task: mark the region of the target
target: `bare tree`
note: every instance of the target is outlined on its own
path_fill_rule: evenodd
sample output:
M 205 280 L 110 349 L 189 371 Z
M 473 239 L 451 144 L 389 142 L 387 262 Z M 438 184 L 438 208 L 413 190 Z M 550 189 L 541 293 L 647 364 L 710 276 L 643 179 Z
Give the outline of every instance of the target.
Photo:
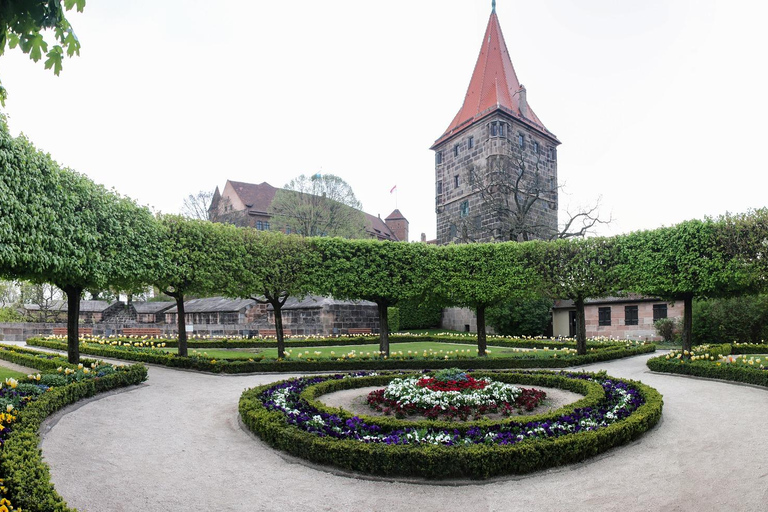
M 20 305 L 27 304 L 35 307 L 26 309 L 25 315 L 30 319 L 45 322 L 60 321 L 66 314 L 62 310 L 66 303 L 63 299 L 63 294 L 61 290 L 55 286 L 47 283 L 37 284 L 23 281 L 18 283 L 19 289 L 19 301 Z
M 249 224 L 246 212 L 232 209 L 230 198 L 223 197 L 215 198 L 214 192 L 206 191 L 200 191 L 196 194 L 190 194 L 184 201 L 181 211 L 182 216 L 193 219 L 208 220 L 215 222 L 233 224 L 239 226 L 248 226 Z
M 331 174 L 308 176 L 302 175 L 292 180 L 282 189 L 278 189 L 271 206 L 271 212 L 273 216 L 272 226 L 277 229 L 286 229 L 305 236 L 338 236 L 348 238 L 365 238 L 365 217 L 361 210 L 362 206 L 355 196 L 351 188 L 343 179 Z
M 557 211 L 558 185 L 554 177 L 542 171 L 539 159 L 527 162 L 521 153 L 512 155 L 494 155 L 488 158 L 484 168 L 470 167 L 467 171 L 467 180 L 472 191 L 480 196 L 480 215 L 453 220 L 457 228 L 457 238 L 465 243 L 481 239 L 492 239 L 502 241 L 527 241 L 535 239 L 550 240 L 584 236 L 599 224 L 605 224 L 611 221 L 600 218 L 600 201 L 588 208 L 566 213 L 567 217 L 563 224 L 558 225 L 552 212 Z M 480 220 L 484 216 L 495 220 L 488 226 L 483 226 Z
M 181 214 L 185 217 L 193 219 L 205 220 L 209 220 L 209 212 L 214 194 L 214 192 L 201 190 L 196 194 L 191 194 L 187 196 L 184 201 L 181 210 Z

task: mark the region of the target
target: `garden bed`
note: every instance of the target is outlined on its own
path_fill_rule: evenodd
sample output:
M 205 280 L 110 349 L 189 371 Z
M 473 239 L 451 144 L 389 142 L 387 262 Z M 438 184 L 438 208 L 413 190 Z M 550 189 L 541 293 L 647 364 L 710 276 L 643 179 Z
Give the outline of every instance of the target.
M 14 388 L 6 395 L 0 390 L 4 411 L 14 415 L 0 435 L 2 446 L 0 450 L 0 477 L 2 481 L 2 496 L 14 506 L 7 510 L 23 510 L 27 512 L 70 511 L 53 487 L 47 464 L 43 461 L 39 447 L 40 443 L 39 428 L 44 419 L 64 407 L 85 398 L 110 390 L 143 382 L 147 376 L 147 368 L 140 364 L 128 366 L 115 366 L 84 359 L 80 365 L 70 365 L 65 359 L 53 354 L 46 354 L 10 345 L 0 345 L 0 358 L 41 371 L 24 380 L 10 381 L 4 385 Z
M 216 373 L 291 372 L 412 369 L 435 368 L 448 368 L 462 364 L 473 368 L 494 369 L 525 368 L 564 368 L 654 352 L 655 346 L 630 343 L 606 343 L 591 347 L 586 355 L 581 356 L 570 354 L 566 357 L 556 357 L 553 350 L 553 358 L 527 357 L 524 352 L 512 357 L 482 358 L 475 357 L 464 359 L 457 357 L 450 358 L 440 355 L 424 357 L 420 354 L 395 355 L 392 349 L 389 359 L 378 356 L 365 358 L 361 357 L 354 358 L 316 359 L 311 356 L 300 359 L 272 359 L 260 357 L 256 354 L 247 359 L 217 359 L 199 355 L 184 357 L 168 353 L 148 340 L 127 346 L 95 343 L 85 341 L 80 343 L 80 353 L 102 357 L 123 359 Z M 27 344 L 66 351 L 66 343 L 57 339 L 29 338 Z M 538 346 L 543 349 L 546 345 L 555 348 L 552 344 L 539 341 Z
M 693 347 L 692 352 L 673 351 L 666 355 L 648 359 L 647 366 L 653 371 L 678 374 L 745 383 L 764 387 L 768 387 L 768 360 L 748 355 L 753 354 L 766 353 L 767 345 L 727 344 L 720 345 L 704 345 Z M 742 356 L 731 356 L 730 354 L 742 352 Z
M 360 415 L 322 404 L 321 396 L 340 390 L 383 385 L 406 374 L 394 373 L 379 375 L 366 373 L 327 375 L 294 379 L 247 390 L 241 397 L 239 409 L 242 420 L 251 430 L 273 447 L 313 462 L 356 472 L 393 477 L 421 477 L 433 479 L 460 478 L 480 479 L 500 475 L 525 473 L 583 460 L 636 438 L 658 422 L 662 408 L 662 397 L 658 392 L 642 383 L 612 378 L 602 374 L 535 372 L 474 372 L 474 376 L 535 386 L 542 385 L 577 392 L 584 396 L 581 400 L 548 413 L 500 420 L 485 420 L 454 422 L 434 420 L 406 421 L 395 418 Z

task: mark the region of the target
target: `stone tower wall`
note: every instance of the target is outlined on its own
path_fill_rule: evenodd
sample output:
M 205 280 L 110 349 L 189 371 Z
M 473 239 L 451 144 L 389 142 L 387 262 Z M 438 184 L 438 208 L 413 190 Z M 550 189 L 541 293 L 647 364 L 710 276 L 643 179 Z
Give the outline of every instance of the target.
M 435 147 L 437 239 L 439 244 L 463 241 L 483 242 L 508 240 L 499 214 L 488 208 L 488 204 L 470 184 L 469 170 L 474 168 L 476 173 L 487 172 L 488 158 L 497 155 L 509 156 L 517 160 L 521 155 L 530 173 L 537 167 L 541 177 L 540 182 L 544 197 L 536 202 L 529 217 L 544 224 L 553 232 L 557 229 L 558 198 L 557 193 L 557 145 L 560 143 L 499 110 L 471 125 L 466 129 Z M 491 123 L 504 123 L 504 134 L 492 136 Z M 522 148 L 519 139 L 521 133 L 523 137 Z M 461 208 L 466 200 L 468 208 Z M 538 154 L 534 151 L 538 142 Z

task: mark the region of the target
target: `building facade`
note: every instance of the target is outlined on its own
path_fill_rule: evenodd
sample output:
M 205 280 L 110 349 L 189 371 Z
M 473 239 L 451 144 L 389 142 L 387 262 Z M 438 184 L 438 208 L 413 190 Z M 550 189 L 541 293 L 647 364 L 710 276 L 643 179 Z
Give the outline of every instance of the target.
M 557 146 L 561 143 L 542 123 L 528 103 L 526 89 L 518 80 L 508 52 L 494 7 L 490 17 L 479 56 L 462 106 L 447 129 L 431 147 L 435 154 L 435 202 L 437 221 L 437 243 L 502 241 L 547 238 L 557 231 Z

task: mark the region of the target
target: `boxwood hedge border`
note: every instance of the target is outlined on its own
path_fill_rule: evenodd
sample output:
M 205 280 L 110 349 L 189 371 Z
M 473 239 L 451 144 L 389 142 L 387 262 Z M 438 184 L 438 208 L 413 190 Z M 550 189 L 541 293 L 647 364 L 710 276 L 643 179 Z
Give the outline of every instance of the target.
M 94 356 L 137 361 L 145 363 L 162 365 L 173 368 L 180 368 L 215 373 L 237 374 L 244 373 L 274 373 L 365 370 L 418 370 L 427 367 L 439 369 L 454 367 L 463 363 L 477 369 L 544 368 L 566 368 L 654 352 L 655 345 L 604 344 L 583 356 L 572 356 L 554 359 L 525 358 L 474 358 L 465 360 L 454 358 L 446 360 L 404 359 L 371 360 L 349 359 L 341 361 L 317 360 L 217 360 L 198 357 L 182 357 L 147 348 L 127 350 L 107 345 L 101 346 L 86 345 L 80 344 L 80 352 Z M 66 342 L 39 338 L 29 338 L 26 344 L 59 350 L 66 350 Z M 539 343 L 540 347 L 553 345 L 546 343 Z
M 44 420 L 57 411 L 80 400 L 111 390 L 141 383 L 147 378 L 147 368 L 141 364 L 133 364 L 123 371 L 97 378 L 89 379 L 59 387 L 53 388 L 25 406 L 18 414 L 17 419 L 11 426 L 12 431 L 0 451 L 0 472 L 7 490 L 5 495 L 15 507 L 28 512 L 67 512 L 72 511 L 56 491 L 50 479 L 49 467 L 42 459 L 39 430 Z M 21 365 L 47 372 L 58 367 L 77 368 L 64 359 L 53 354 L 46 354 L 10 345 L 0 345 L 0 358 Z M 82 361 L 87 364 L 93 361 Z
M 239 404 L 240 417 L 245 426 L 272 447 L 317 464 L 335 467 L 342 470 L 391 478 L 414 477 L 429 479 L 485 479 L 497 476 L 528 473 L 567 464 L 579 462 L 636 439 L 659 422 L 663 405 L 662 396 L 655 389 L 636 381 L 611 378 L 613 380 L 629 383 L 637 389 L 646 402 L 626 418 L 607 427 L 594 431 L 576 433 L 551 439 L 525 441 L 517 444 L 504 446 L 478 445 L 452 447 L 432 445 L 387 445 L 318 437 L 286 423 L 282 412 L 266 410 L 259 397 L 276 382 L 247 390 L 242 394 Z M 376 417 L 376 424 L 392 423 L 399 420 Z M 461 423 L 453 423 L 453 428 L 462 429 Z
M 768 370 L 746 367 L 740 365 L 727 363 L 718 365 L 718 361 L 691 360 L 683 358 L 679 359 L 675 358 L 667 359 L 664 355 L 647 360 L 647 365 L 652 371 L 736 382 L 759 386 L 768 388 Z M 720 355 L 760 353 L 768 353 L 768 345 L 739 345 L 723 344 L 708 347 L 707 353 L 716 358 Z

